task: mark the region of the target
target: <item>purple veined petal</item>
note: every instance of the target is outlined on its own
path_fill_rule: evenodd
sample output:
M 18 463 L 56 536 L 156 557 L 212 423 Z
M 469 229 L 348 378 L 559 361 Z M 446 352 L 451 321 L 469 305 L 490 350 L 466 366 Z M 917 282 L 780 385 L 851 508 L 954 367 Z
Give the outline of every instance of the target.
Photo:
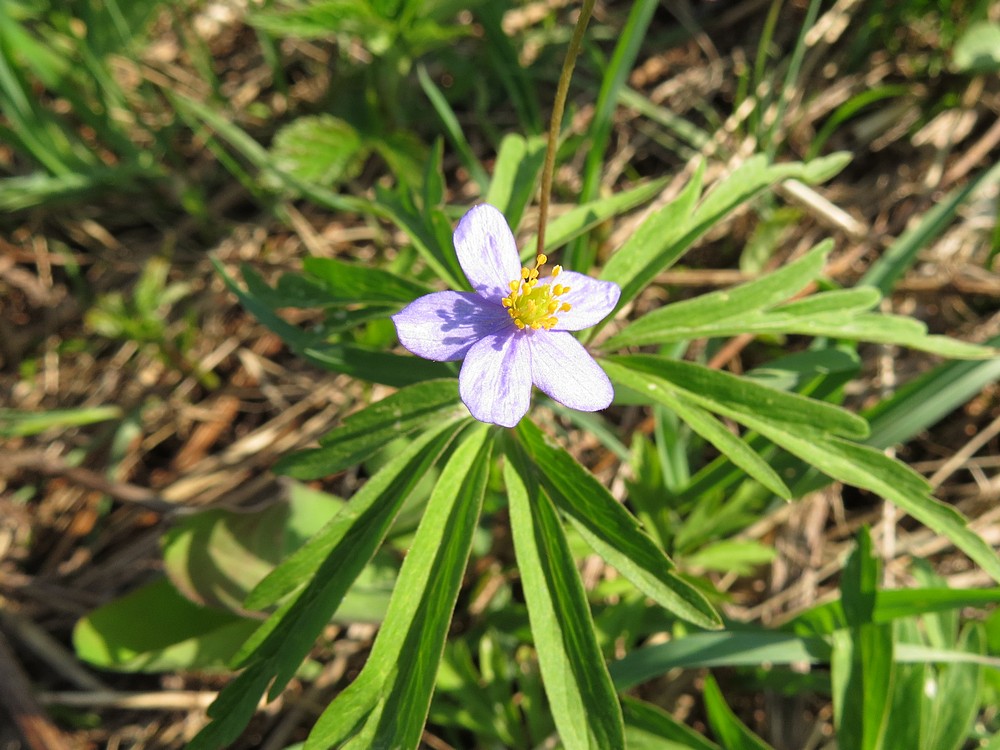
M 561 331 L 573 331 L 585 329 L 597 324 L 612 312 L 619 299 L 621 292 L 620 288 L 616 283 L 594 279 L 584 274 L 571 271 L 563 271 L 556 277 L 543 279 L 542 283 L 563 285 L 569 287 L 570 291 L 560 296 L 560 300 L 571 305 L 570 311 L 556 313 L 558 321 L 552 330 Z
M 479 295 L 468 292 L 443 291 L 421 296 L 392 317 L 401 344 L 412 353 L 424 358 L 437 361 L 450 361 L 464 358 L 472 345 L 485 336 L 508 329 L 514 330 L 513 323 L 505 309 L 482 299 Z
M 531 389 L 531 354 L 524 334 L 516 330 L 511 333 L 492 334 L 480 340 L 469 349 L 461 370 L 459 380 L 460 397 L 474 417 L 480 421 L 513 428 L 527 412 L 530 405 Z
M 604 371 L 580 343 L 568 331 L 533 331 L 527 339 L 531 352 L 532 380 L 536 386 L 556 401 L 570 408 L 582 411 L 596 411 L 607 408 L 612 402 L 614 395 L 613 386 Z
M 469 282 L 480 296 L 497 304 L 510 293 L 509 282 L 520 278 L 521 266 L 514 237 L 503 214 L 490 204 L 480 204 L 469 210 L 463 217 L 455 230 L 453 238 L 458 260 Z

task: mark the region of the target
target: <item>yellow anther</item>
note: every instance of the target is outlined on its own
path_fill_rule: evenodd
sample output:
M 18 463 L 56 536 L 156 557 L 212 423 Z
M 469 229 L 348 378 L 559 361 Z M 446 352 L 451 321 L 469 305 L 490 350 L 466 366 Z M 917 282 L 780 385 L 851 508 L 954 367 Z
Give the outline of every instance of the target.
M 565 302 L 561 304 L 560 308 L 559 308 L 561 312 L 566 312 L 571 311 L 572 307 L 570 303 Z
M 502 304 L 519 330 L 551 330 L 558 322 L 557 313 L 570 310 L 570 305 L 557 298 L 569 291 L 569 287 L 559 284 L 547 283 L 539 285 L 539 270 L 547 261 L 547 256 L 541 253 L 536 256 L 534 268 L 521 267 L 518 278 L 509 283 L 510 294 L 502 300 Z M 563 271 L 562 266 L 553 267 L 552 278 L 556 277 Z

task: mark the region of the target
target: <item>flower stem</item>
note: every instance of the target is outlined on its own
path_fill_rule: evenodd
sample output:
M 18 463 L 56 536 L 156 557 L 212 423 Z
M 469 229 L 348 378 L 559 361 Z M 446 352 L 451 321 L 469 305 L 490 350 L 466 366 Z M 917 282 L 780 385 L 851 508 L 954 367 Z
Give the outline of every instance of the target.
M 549 129 L 547 147 L 542 174 L 541 192 L 539 203 L 539 221 L 537 239 L 537 254 L 542 254 L 545 246 L 545 232 L 559 135 L 572 72 L 581 46 L 586 27 L 591 16 L 596 0 L 584 0 L 580 12 L 563 65 L 558 83 Z

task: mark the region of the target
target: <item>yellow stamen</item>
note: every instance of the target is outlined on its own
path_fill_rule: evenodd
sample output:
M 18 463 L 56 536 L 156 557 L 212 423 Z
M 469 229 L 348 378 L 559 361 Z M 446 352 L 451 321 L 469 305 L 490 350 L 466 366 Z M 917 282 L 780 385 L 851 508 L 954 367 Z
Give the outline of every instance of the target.
M 546 254 L 537 254 L 534 268 L 521 267 L 519 278 L 508 283 L 511 293 L 502 300 L 502 304 L 519 330 L 529 329 L 534 330 L 551 330 L 558 322 L 557 313 L 570 311 L 571 305 L 557 298 L 571 290 L 568 286 L 550 283 L 539 285 L 539 270 L 547 261 Z M 557 264 L 550 275 L 553 280 L 564 270 Z

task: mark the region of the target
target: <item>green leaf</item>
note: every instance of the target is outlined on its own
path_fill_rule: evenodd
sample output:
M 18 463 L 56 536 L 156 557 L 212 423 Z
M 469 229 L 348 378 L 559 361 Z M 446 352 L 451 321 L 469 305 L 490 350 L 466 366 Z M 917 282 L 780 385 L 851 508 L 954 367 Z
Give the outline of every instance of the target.
M 304 182 L 326 187 L 352 179 L 359 173 L 369 150 L 356 129 L 346 121 L 328 114 L 299 117 L 277 131 L 271 148 L 272 164 L 278 169 Z
M 512 230 L 516 232 L 526 207 L 534 196 L 545 156 L 546 144 L 545 138 L 537 136 L 527 139 L 515 134 L 507 134 L 501 142 L 494 166 L 494 174 L 485 197 L 485 202 L 494 206 L 504 215 Z
M 730 289 L 717 291 L 668 305 L 645 315 L 615 335 L 605 345 L 607 349 L 665 341 L 684 340 L 702 335 L 702 331 L 713 327 L 738 326 L 748 315 L 784 302 L 820 275 L 833 241 L 825 241 L 796 261 L 758 279 Z
M 713 445 L 749 475 L 780 497 L 791 499 L 791 492 L 776 472 L 742 439 L 732 433 L 705 409 L 685 399 L 680 391 L 671 391 L 667 388 L 658 387 L 655 399 L 672 411 L 692 428 L 695 432 Z M 604 362 L 605 369 L 612 380 L 640 392 L 650 384 L 650 379 L 642 374 L 618 365 L 618 360 Z
M 886 295 L 892 290 L 897 282 L 915 263 L 920 252 L 926 248 L 952 223 L 959 209 L 977 188 L 997 182 L 1000 178 L 1000 163 L 990 169 L 982 172 L 965 184 L 952 190 L 932 206 L 913 227 L 907 230 L 888 247 L 870 267 L 859 283 L 877 287 Z
M 569 518 L 576 529 L 595 551 L 641 591 L 677 616 L 702 627 L 714 629 L 720 627 L 721 620 L 711 605 L 698 590 L 674 572 L 675 565 L 640 527 L 636 519 L 615 500 L 604 486 L 563 449 L 551 441 L 529 420 L 522 420 L 517 428 L 516 434 L 532 459 L 543 485 L 561 512 Z
M 774 750 L 741 722 L 727 704 L 714 678 L 710 674 L 705 680 L 703 691 L 703 696 L 709 723 L 713 731 L 719 738 L 723 746 L 728 750 Z
M 384 537 L 403 502 L 445 448 L 454 438 L 466 420 L 453 420 L 440 423 L 419 436 L 370 478 L 347 503 L 342 510 L 254 588 L 246 598 L 245 607 L 259 609 L 272 604 L 303 585 L 327 587 L 336 584 L 338 588 L 343 588 L 336 580 L 324 579 L 320 584 L 315 580 L 323 566 L 337 570 L 334 579 L 350 577 L 359 556 L 371 556 Z
M 596 639 L 584 589 L 562 528 L 550 501 L 541 491 L 533 474 L 516 448 L 509 452 L 503 471 L 508 494 L 514 546 L 545 689 L 562 743 L 569 750 L 598 750 L 625 746 L 621 710 Z
M 418 80 L 425 94 L 441 120 L 447 133 L 461 160 L 479 189 L 481 196 L 489 191 L 490 180 L 484 168 L 475 155 L 463 132 L 462 128 L 454 111 L 442 92 L 431 79 L 423 64 L 417 66 L 417 72 Z
M 346 344 L 332 344 L 324 346 L 320 345 L 302 347 L 301 354 L 310 361 L 326 369 L 346 374 L 364 380 L 400 388 L 428 380 L 452 377 L 455 371 L 446 363 L 431 361 L 408 355 L 398 355 L 365 347 Z
M 274 465 L 275 472 L 301 479 L 316 479 L 331 475 L 364 461 L 393 439 L 407 434 L 440 420 L 449 421 L 454 416 L 465 415 L 465 410 L 459 404 L 457 379 L 424 381 L 407 387 L 346 418 L 343 424 L 320 438 L 321 447 L 284 456 Z
M 841 600 L 848 628 L 833 632 L 833 651 L 831 657 L 831 683 L 838 740 L 841 746 L 869 750 L 880 749 L 887 728 L 895 669 L 893 629 L 891 625 L 874 623 L 873 618 L 880 567 L 873 553 L 870 535 L 865 527 L 858 533 L 858 544 L 845 565 L 841 583 Z
M 667 642 L 634 650 L 622 659 L 611 664 L 610 672 L 617 690 L 625 690 L 662 675 L 674 668 L 730 667 L 737 666 L 758 666 L 762 664 L 819 663 L 828 662 L 831 652 L 830 645 L 823 638 L 798 636 L 779 632 L 753 630 L 689 634 Z
M 166 578 L 161 578 L 91 612 L 76 623 L 73 633 L 74 648 L 81 659 L 100 668 L 126 672 L 170 672 L 181 670 L 223 669 L 242 641 L 259 626 L 257 622 L 222 610 L 199 606 L 181 595 Z
M 385 304 L 406 303 L 432 291 L 423 285 L 398 276 L 385 270 L 330 258 L 308 257 L 303 260 L 303 267 L 306 273 L 321 281 L 330 294 L 328 304 L 369 304 L 378 303 Z
M 626 728 L 627 747 L 631 750 L 680 750 L 684 748 L 691 750 L 721 750 L 718 746 L 659 707 L 627 696 L 621 700 Z
M 282 690 L 312 648 L 317 637 L 343 601 L 345 594 L 382 542 L 390 524 L 408 495 L 456 434 L 461 424 L 445 423 L 421 436 L 388 463 L 355 494 L 341 512 L 325 527 L 262 581 L 248 596 L 246 606 L 251 609 L 263 608 L 300 589 L 294 596 L 287 598 L 270 618 L 254 632 L 233 658 L 233 663 L 246 667 L 241 675 L 223 689 L 208 711 L 213 721 L 199 733 L 189 746 L 194 750 L 210 750 L 231 744 L 243 729 L 269 685 L 272 700 Z
M 338 695 L 319 718 L 306 743 L 306 749 L 335 747 L 356 748 L 417 748 L 425 722 L 447 631 L 466 565 L 487 482 L 492 444 L 488 427 L 476 424 L 448 461 L 430 499 L 416 536 L 402 567 L 386 618 L 363 670 L 353 683 Z
M 688 219 L 700 195 L 705 166 L 703 162 L 699 162 L 697 169 L 681 193 L 672 201 L 650 215 L 611 257 L 600 275 L 600 279 L 617 283 L 623 291 L 616 309 L 620 309 L 637 295 L 655 276 L 673 265 L 689 246 L 677 241 L 682 235 Z
M 929 686 L 925 686 L 924 698 L 930 703 L 923 712 L 927 721 L 927 729 L 922 738 L 921 750 L 958 750 L 965 745 L 980 710 L 983 685 L 983 667 L 975 662 L 955 662 L 941 667 Z M 964 629 L 957 645 L 959 651 L 975 655 L 985 654 L 985 637 L 981 623 L 969 622 Z
M 966 402 L 988 385 L 1000 379 L 1000 357 L 980 362 L 951 362 L 941 365 L 904 385 L 895 394 L 864 413 L 871 425 L 871 433 L 865 443 L 877 448 L 887 448 L 905 441 L 931 426 Z M 1000 337 L 995 337 L 986 343 L 994 347 L 1000 346 Z
M 653 401 L 660 402 L 660 394 L 682 392 L 685 397 L 709 410 L 742 421 L 743 415 L 754 416 L 758 414 L 773 422 L 803 427 L 850 437 L 865 437 L 868 431 L 866 422 L 861 418 L 835 405 L 802 396 L 796 393 L 777 390 L 745 378 L 690 362 L 652 355 L 626 355 L 609 357 L 601 362 L 611 366 L 608 371 L 629 379 L 625 384 L 650 396 Z
M 66 428 L 86 425 L 120 418 L 124 414 L 119 406 L 99 406 L 70 409 L 51 409 L 41 412 L 30 412 L 4 408 L 0 408 L 0 437 L 20 437 L 38 434 L 52 428 Z
M 970 25 L 956 42 L 952 52 L 953 56 L 952 63 L 953 69 L 960 72 L 980 74 L 1000 72 L 1000 23 L 993 21 L 980 21 Z
M 1000 582 L 1000 560 L 993 549 L 977 534 L 968 528 L 966 519 L 955 509 L 938 501 L 929 494 L 929 487 L 924 479 L 904 465 L 873 449 L 826 436 L 802 427 L 794 433 L 770 419 L 741 414 L 739 420 L 833 479 L 871 491 L 888 500 L 936 532 L 945 536 L 996 580 Z
M 343 500 L 290 482 L 286 496 L 258 511 L 240 512 L 223 509 L 209 509 L 184 518 L 164 535 L 162 543 L 166 572 L 177 589 L 195 603 L 243 613 L 242 605 L 247 593 L 267 575 L 281 559 L 306 541 L 300 530 L 322 527 L 342 508 Z
M 545 253 L 551 255 L 554 251 L 598 225 L 617 215 L 628 211 L 646 202 L 659 193 L 667 183 L 667 178 L 652 181 L 634 188 L 574 207 L 565 213 L 549 221 L 546 231 L 546 242 Z M 522 244 L 521 258 L 525 261 L 534 257 L 537 244 L 537 235 L 532 235 Z M 588 269 L 569 269 L 584 272 Z

